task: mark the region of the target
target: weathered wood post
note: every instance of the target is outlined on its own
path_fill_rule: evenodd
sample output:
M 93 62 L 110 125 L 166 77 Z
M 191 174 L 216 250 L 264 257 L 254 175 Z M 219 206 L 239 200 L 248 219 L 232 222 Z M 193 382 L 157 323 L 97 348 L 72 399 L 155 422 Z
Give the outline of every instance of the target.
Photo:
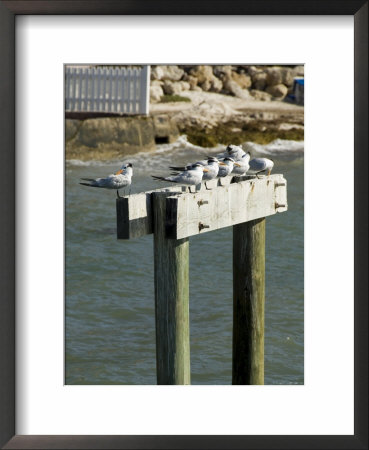
M 232 184 L 232 176 L 217 182 L 209 189 L 196 189 L 190 193 L 179 187 L 170 187 L 117 199 L 117 239 L 131 239 L 154 233 L 154 253 L 157 378 L 158 384 L 190 384 L 189 303 L 189 237 L 233 225 L 233 277 L 234 299 L 233 355 L 232 384 L 264 384 L 264 323 L 265 269 L 265 217 L 287 211 L 287 182 L 280 173 L 262 178 L 237 178 Z
M 264 315 L 265 293 L 265 219 L 261 218 L 233 226 L 233 339 L 232 346 L 233 350 L 232 377 L 232 384 L 253 385 L 264 384 Z
M 155 295 L 156 335 L 157 384 L 174 384 L 186 385 L 190 384 L 190 352 L 189 329 L 189 239 L 167 239 L 166 234 L 166 225 L 170 211 L 166 212 L 166 200 L 169 193 L 153 193 L 154 265 Z

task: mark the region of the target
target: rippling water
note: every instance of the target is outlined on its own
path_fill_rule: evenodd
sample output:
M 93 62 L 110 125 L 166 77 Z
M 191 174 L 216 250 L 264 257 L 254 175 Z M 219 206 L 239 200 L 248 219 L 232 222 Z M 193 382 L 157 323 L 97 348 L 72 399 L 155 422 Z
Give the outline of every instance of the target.
M 66 331 L 65 378 L 66 384 L 156 384 L 153 254 L 153 237 L 148 236 L 128 241 L 117 241 L 116 236 L 115 192 L 79 186 L 79 177 L 104 176 L 117 170 L 122 161 L 109 163 L 69 161 L 66 167 Z M 274 173 L 283 173 L 288 181 L 288 212 L 267 218 L 266 237 L 265 384 L 304 384 L 303 219 L 303 144 L 278 141 L 265 147 L 247 144 L 248 148 L 260 154 L 272 154 L 275 162 Z M 232 350 L 232 228 L 226 228 L 190 238 L 190 324 L 191 346 L 191 384 L 231 384 Z M 169 163 L 181 164 L 221 151 L 223 147 L 208 150 L 192 146 L 182 137 L 175 144 L 158 146 L 156 153 L 136 155 L 125 160 L 134 164 L 133 193 L 163 186 L 151 179 L 150 174 L 164 174 Z

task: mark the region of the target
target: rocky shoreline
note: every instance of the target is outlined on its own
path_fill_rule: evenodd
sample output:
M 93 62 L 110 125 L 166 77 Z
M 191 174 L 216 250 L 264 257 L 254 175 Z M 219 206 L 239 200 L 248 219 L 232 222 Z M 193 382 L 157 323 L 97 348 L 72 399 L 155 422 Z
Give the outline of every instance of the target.
M 277 138 L 299 140 L 304 140 L 304 107 L 285 101 L 286 96 L 292 90 L 294 76 L 303 76 L 303 67 L 235 66 L 152 66 L 150 93 L 150 114 L 146 116 L 129 116 L 77 118 L 66 117 L 65 126 L 66 159 L 99 160 L 121 158 L 134 153 L 153 150 L 156 144 L 173 142 L 182 134 L 186 134 L 190 143 L 206 147 L 230 143 L 239 144 L 248 141 L 265 144 Z M 184 97 L 187 101 L 163 102 L 163 97 L 168 95 Z
M 252 98 L 256 100 L 269 101 L 273 99 L 282 100 L 292 92 L 295 77 L 304 77 L 304 66 L 298 66 L 232 65 L 162 65 L 160 66 L 152 66 L 151 71 L 150 102 L 154 103 L 159 102 L 163 95 L 180 95 L 183 91 L 212 92 L 230 95 L 246 100 Z

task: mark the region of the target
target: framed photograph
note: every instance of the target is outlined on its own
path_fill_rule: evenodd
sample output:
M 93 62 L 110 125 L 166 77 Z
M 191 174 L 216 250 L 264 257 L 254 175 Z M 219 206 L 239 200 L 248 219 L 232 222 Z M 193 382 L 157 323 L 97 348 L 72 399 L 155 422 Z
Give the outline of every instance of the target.
M 0 1 L 1 182 L 1 328 L 0 444 L 5 448 L 368 448 L 367 352 L 367 246 L 368 224 L 367 215 L 368 81 L 368 5 L 366 1 L 320 2 L 320 4 L 262 1 L 257 3 L 199 4 L 129 4 L 125 1 Z M 285 221 L 271 225 L 268 233 L 278 245 L 267 253 L 275 268 L 268 272 L 268 311 L 266 370 L 252 369 L 245 376 L 237 365 L 237 348 L 237 301 L 233 293 L 233 366 L 231 379 L 223 364 L 232 366 L 231 330 L 221 309 L 230 310 L 226 293 L 215 294 L 211 304 L 203 305 L 204 294 L 232 272 L 232 249 L 226 244 L 228 237 L 203 219 L 183 230 L 172 217 L 164 233 L 181 243 L 181 264 L 188 263 L 188 237 L 206 233 L 206 238 L 191 240 L 191 293 L 195 322 L 191 323 L 191 380 L 188 353 L 174 354 L 175 372 L 168 371 L 172 355 L 156 332 L 157 380 L 155 374 L 155 326 L 175 335 L 177 349 L 189 340 L 186 318 L 175 314 L 160 322 L 160 308 L 181 284 L 160 283 L 162 271 L 176 271 L 178 255 L 166 264 L 157 263 L 164 254 L 157 217 L 152 224 L 133 218 L 131 225 L 119 219 L 139 200 L 137 193 L 162 187 L 162 180 L 172 183 L 193 177 L 184 194 L 161 199 L 179 214 L 183 197 L 196 199 L 196 212 L 213 200 L 202 163 L 186 168 L 181 166 L 201 154 L 210 170 L 212 163 L 242 167 L 244 157 L 265 157 L 247 165 L 247 173 L 267 163 L 276 150 L 269 147 L 274 133 L 263 128 L 263 119 L 282 104 L 281 123 L 272 124 L 288 139 L 304 140 L 301 158 L 283 159 L 279 153 L 262 174 L 229 183 L 218 175 L 221 192 L 247 189 L 267 195 L 270 179 L 282 190 L 286 172 L 289 203 Z M 248 111 L 248 127 L 229 114 L 233 104 L 247 96 L 268 106 L 262 111 Z M 92 119 L 108 106 L 115 112 L 111 119 L 104 113 L 107 136 L 94 128 Z M 237 267 L 237 246 L 233 245 L 233 270 L 252 271 L 262 253 L 253 253 L 245 267 Z M 234 210 L 229 220 L 217 228 L 233 226 L 233 243 L 242 241 L 243 228 L 235 238 L 235 228 L 243 221 Z M 229 129 L 215 125 L 211 109 L 234 119 Z M 130 111 L 146 114 L 150 91 L 152 112 L 145 123 L 131 122 Z M 287 210 L 287 203 L 273 193 L 274 213 L 265 212 L 254 219 Z M 126 159 L 121 143 L 133 138 L 129 145 L 147 151 Z M 143 300 L 155 277 L 155 312 Z M 238 286 L 233 281 L 233 292 L 263 292 L 261 287 Z M 166 100 L 179 115 L 165 123 Z M 283 239 L 283 229 L 300 229 L 287 243 Z M 159 214 L 160 194 L 151 195 L 155 216 Z M 219 262 L 212 235 L 229 267 Z M 247 242 L 261 243 L 256 227 Z M 227 131 L 240 138 L 230 147 Z M 221 334 L 210 325 L 223 320 Z M 154 232 L 154 259 L 150 237 L 139 237 Z M 301 298 L 299 310 L 285 311 L 296 306 L 296 297 Z M 166 167 L 175 163 L 173 174 L 165 174 Z M 108 301 L 116 294 L 124 305 Z M 168 361 L 161 360 L 161 344 Z M 197 202 L 199 193 L 208 201 Z M 129 197 L 120 198 L 125 188 Z M 123 98 L 127 87 L 129 99 Z

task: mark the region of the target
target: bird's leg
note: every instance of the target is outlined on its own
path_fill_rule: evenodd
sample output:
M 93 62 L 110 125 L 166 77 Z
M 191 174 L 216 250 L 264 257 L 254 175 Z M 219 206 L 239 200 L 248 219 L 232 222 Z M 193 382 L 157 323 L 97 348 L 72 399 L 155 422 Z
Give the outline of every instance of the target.
M 128 195 L 130 196 L 131 192 L 131 186 L 130 184 L 129 193 Z
M 270 176 L 271 172 L 271 168 L 270 170 L 269 168 L 267 176 Z
M 117 191 L 117 198 L 121 198 L 120 194 L 119 196 L 119 192 L 117 189 L 116 193 Z
M 207 183 L 206 182 L 204 183 L 205 185 L 206 190 L 210 190 L 212 189 L 207 187 Z

